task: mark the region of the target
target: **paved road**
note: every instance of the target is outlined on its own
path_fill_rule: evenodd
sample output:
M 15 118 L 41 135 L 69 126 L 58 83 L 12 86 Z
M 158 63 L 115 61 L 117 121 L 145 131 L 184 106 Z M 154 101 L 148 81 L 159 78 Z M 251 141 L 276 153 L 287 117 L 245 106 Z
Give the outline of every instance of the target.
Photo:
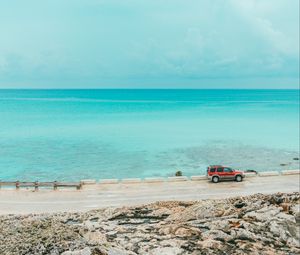
M 206 181 L 194 181 L 176 182 L 154 183 L 126 184 L 108 184 L 84 186 L 83 190 L 79 191 L 73 190 L 62 190 L 58 191 L 42 190 L 35 192 L 28 190 L 0 190 L 0 214 L 36 213 L 51 212 L 74 211 L 84 211 L 92 209 L 113 206 L 124 206 L 141 204 L 167 200 L 198 200 L 212 198 L 222 198 L 260 193 L 290 192 L 299 191 L 300 175 L 291 175 L 287 176 L 257 177 L 247 178 L 242 183 L 232 182 L 223 182 L 216 184 Z

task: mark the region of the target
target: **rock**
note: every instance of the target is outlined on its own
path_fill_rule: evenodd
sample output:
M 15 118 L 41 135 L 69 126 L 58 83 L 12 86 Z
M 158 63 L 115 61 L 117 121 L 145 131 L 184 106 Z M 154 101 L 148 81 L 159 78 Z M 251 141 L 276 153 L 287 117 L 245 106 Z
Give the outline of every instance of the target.
M 204 222 L 206 223 L 202 224 L 202 227 L 207 229 L 207 230 L 211 229 L 209 230 L 216 230 L 229 231 L 230 229 L 230 227 L 229 220 L 220 220 L 216 219 L 210 222 Z
M 147 205 L 118 208 L 109 208 L 80 213 L 65 213 L 34 215 L 6 215 L 0 216 L 0 254 L 7 255 L 32 254 L 71 255 L 106 255 L 169 254 L 191 255 L 206 254 L 285 254 L 300 254 L 299 234 L 300 195 L 298 191 L 290 194 L 279 193 L 269 195 L 257 194 L 249 196 L 215 200 L 206 200 L 194 202 L 173 201 L 169 202 L 159 202 Z
M 247 205 L 245 202 L 239 201 L 233 205 L 237 208 L 241 208 Z
M 168 240 L 164 240 L 159 243 L 160 246 L 165 247 L 176 247 L 180 245 L 178 241 L 179 240 L 169 239 Z
M 207 249 L 218 250 L 222 249 L 223 245 L 222 242 L 211 239 L 207 239 L 203 241 L 198 241 L 197 245 L 202 249 Z
M 277 214 L 276 217 L 278 220 L 284 219 L 282 220 L 288 221 L 294 224 L 296 223 L 295 217 L 292 215 L 282 212 L 281 212 Z
M 107 251 L 107 255 L 128 255 L 133 254 L 135 253 L 124 251 L 126 250 L 122 250 L 117 248 L 109 248 Z
M 299 226 L 296 225 L 290 222 L 273 222 L 270 226 L 270 231 L 275 234 L 279 236 L 280 240 L 284 242 L 287 241 L 291 244 L 290 245 L 300 246 L 300 239 Z
M 261 209 L 256 211 L 252 211 L 248 213 L 245 214 L 243 218 L 246 219 L 252 219 L 260 221 L 268 221 L 275 216 L 280 212 L 280 209 L 276 207 L 272 206 L 268 207 L 265 207 Z
M 184 210 L 174 214 L 170 217 L 168 218 L 171 220 L 180 222 L 181 221 L 185 221 L 197 219 L 199 220 L 201 219 L 205 219 L 214 217 L 218 217 L 223 216 L 226 212 L 227 214 L 233 211 L 234 210 L 234 206 L 230 204 L 230 205 L 223 202 L 224 201 L 220 201 L 216 200 L 213 204 L 212 202 L 208 200 L 203 200 L 205 201 L 200 201 L 196 204 L 189 207 Z
M 87 247 L 81 250 L 67 251 L 66 251 L 61 254 L 62 255 L 91 255 L 92 253 L 90 248 Z
M 281 226 L 277 223 L 279 222 L 273 221 L 272 220 L 269 224 L 269 226 L 270 232 L 274 234 L 274 236 L 275 236 L 279 237 L 281 233 Z
M 284 212 L 289 212 L 290 208 L 290 204 L 288 203 L 281 203 L 280 205 L 282 208 Z
M 149 251 L 148 255 L 160 255 L 158 254 L 165 255 L 177 255 L 182 254 L 182 249 L 181 249 L 177 247 L 159 247 L 154 249 L 153 249 L 150 251 Z
M 235 230 L 231 230 L 231 237 L 234 237 L 232 238 L 243 240 L 252 241 L 256 240 L 255 235 L 251 232 L 249 230 L 238 228 L 240 229 Z
M 88 220 L 89 221 L 85 221 L 83 224 L 89 231 L 93 231 L 98 228 L 99 228 L 99 223 L 97 222 L 92 222 Z
M 84 237 L 87 241 L 88 244 L 95 245 L 101 245 L 107 242 L 106 236 L 98 231 L 94 231 L 96 232 L 87 232 L 84 236 Z
M 296 205 L 292 205 L 290 208 L 291 211 L 293 215 L 294 215 L 297 222 L 300 222 L 300 204 L 294 204 Z
M 212 239 L 220 241 L 226 241 L 226 242 L 231 240 L 233 239 L 232 236 L 231 236 L 220 230 L 210 230 L 212 231 L 208 231 L 204 233 L 203 232 L 202 238 L 207 239 Z
M 197 236 L 201 234 L 201 233 L 198 229 L 194 228 L 191 228 L 179 227 L 175 232 L 174 234 L 179 237 L 188 237 Z
M 270 200 L 271 200 L 271 202 L 278 205 L 284 202 L 284 198 L 279 194 L 280 195 L 273 195 Z
M 256 170 L 248 169 L 244 171 L 247 173 L 253 173 L 257 174 L 258 172 Z
M 182 171 L 177 171 L 175 174 L 175 176 L 182 176 L 182 174 L 183 176 Z

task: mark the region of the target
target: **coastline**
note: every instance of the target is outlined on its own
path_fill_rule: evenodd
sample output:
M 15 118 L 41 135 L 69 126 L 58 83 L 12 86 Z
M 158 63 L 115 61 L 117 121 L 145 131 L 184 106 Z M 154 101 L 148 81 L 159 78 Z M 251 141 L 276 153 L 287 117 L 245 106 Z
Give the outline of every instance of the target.
M 40 190 L 36 192 L 31 189 L 23 189 L 19 190 L 9 189 L 0 189 L 0 214 L 15 214 L 38 213 L 71 212 L 87 211 L 96 208 L 138 205 L 150 203 L 158 201 L 165 201 L 176 200 L 185 201 L 233 197 L 238 195 L 243 196 L 258 193 L 268 194 L 279 192 L 295 192 L 299 191 L 299 182 L 300 174 L 295 175 L 265 176 L 257 177 L 246 177 L 244 181 L 239 183 L 235 182 L 221 182 L 217 184 L 212 183 L 207 180 L 197 180 L 193 181 L 189 180 L 182 181 L 162 182 L 140 182 L 105 184 L 84 184 L 82 190 L 70 189 L 58 190 L 54 191 L 48 189 Z

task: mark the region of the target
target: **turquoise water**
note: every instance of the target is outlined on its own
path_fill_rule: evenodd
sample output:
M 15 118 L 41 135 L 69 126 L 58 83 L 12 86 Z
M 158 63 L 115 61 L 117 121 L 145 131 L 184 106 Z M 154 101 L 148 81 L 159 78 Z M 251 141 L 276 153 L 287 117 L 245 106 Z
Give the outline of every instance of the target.
M 203 174 L 208 164 L 225 164 L 245 169 L 268 170 L 298 168 L 299 161 L 293 159 L 299 155 L 299 90 L 0 90 L 0 179 L 13 180 L 76 180 L 86 178 L 111 178 L 165 176 L 172 176 L 178 169 L 187 175 Z

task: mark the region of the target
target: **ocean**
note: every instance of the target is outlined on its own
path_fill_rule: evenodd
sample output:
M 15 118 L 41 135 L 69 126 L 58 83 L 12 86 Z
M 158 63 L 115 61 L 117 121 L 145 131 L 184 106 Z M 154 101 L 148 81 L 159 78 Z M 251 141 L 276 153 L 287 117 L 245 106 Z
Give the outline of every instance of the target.
M 205 174 L 207 164 L 223 164 L 242 169 L 253 169 L 259 171 L 290 169 L 299 169 L 299 94 L 299 90 L 151 90 L 121 89 L 111 90 L 0 90 L 0 180 L 50 180 L 73 180 L 88 179 L 172 176 L 179 170 L 186 176 Z

